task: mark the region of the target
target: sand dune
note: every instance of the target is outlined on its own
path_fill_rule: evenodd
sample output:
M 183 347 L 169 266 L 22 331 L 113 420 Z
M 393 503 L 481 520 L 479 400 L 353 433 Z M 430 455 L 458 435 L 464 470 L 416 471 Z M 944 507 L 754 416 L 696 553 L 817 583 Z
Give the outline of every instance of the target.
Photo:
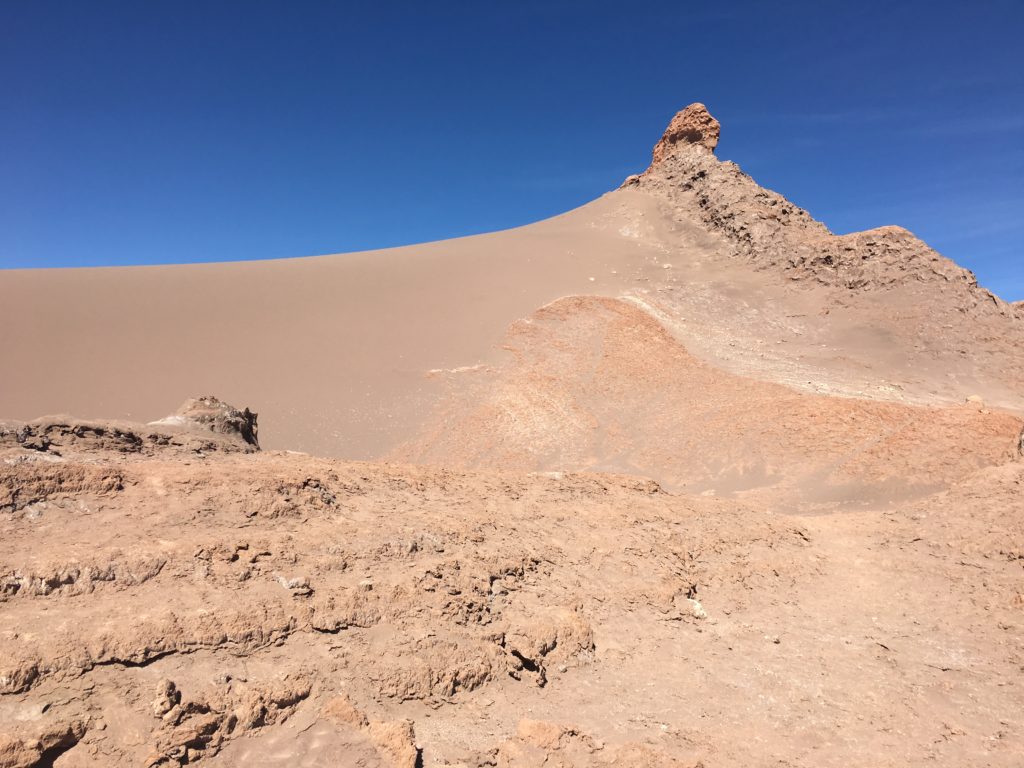
M 501 343 L 509 326 L 555 299 L 575 294 L 635 298 L 692 352 L 732 372 L 833 393 L 929 402 L 958 402 L 973 394 L 1021 413 L 1024 405 L 1014 374 L 1024 369 L 1024 325 L 1013 309 L 973 284 L 970 276 L 911 237 L 892 232 L 838 239 L 786 200 L 762 188 L 700 144 L 683 144 L 625 187 L 563 216 L 507 232 L 390 250 L 268 262 L 127 268 L 1 272 L 0 353 L 12 372 L 0 392 L 0 415 L 24 420 L 46 413 L 145 421 L 161 418 L 169 405 L 196 393 L 213 392 L 235 404 L 250 404 L 262 414 L 268 446 L 351 459 L 387 456 L 436 406 L 442 393 L 430 373 L 502 361 Z
M 494 360 L 497 345 L 509 323 L 559 296 L 581 292 L 618 293 L 652 271 L 653 248 L 622 238 L 619 207 L 612 196 L 550 221 L 509 232 L 386 251 L 267 262 L 159 267 L 0 272 L 0 321 L 7 330 L 0 340 L 0 353 L 17 372 L 0 391 L 0 412 L 10 418 L 30 418 L 45 413 L 72 413 L 78 416 L 151 420 L 164 416 L 168 406 L 193 393 L 214 392 L 231 402 L 251 404 L 260 411 L 269 447 L 356 458 L 378 456 L 399 441 L 428 408 L 433 396 L 428 370 L 456 368 Z

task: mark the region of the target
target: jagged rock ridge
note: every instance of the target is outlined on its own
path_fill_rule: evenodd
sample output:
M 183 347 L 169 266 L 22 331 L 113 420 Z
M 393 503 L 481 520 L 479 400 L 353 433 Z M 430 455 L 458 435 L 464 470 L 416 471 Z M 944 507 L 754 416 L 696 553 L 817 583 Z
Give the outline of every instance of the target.
M 1011 307 L 977 283 L 975 275 L 939 254 L 910 232 L 895 225 L 844 235 L 834 235 L 825 225 L 777 193 L 760 186 L 734 163 L 719 161 L 713 153 L 719 138 L 719 124 L 701 104 L 692 104 L 677 115 L 654 148 L 651 165 L 643 173 L 627 178 L 622 188 L 637 188 L 662 196 L 678 206 L 680 214 L 702 221 L 711 231 L 724 235 L 733 245 L 736 255 L 759 269 L 778 269 L 793 279 L 856 290 L 888 289 L 910 281 L 939 284 L 958 310 L 996 312 L 1009 318 L 1017 316 Z

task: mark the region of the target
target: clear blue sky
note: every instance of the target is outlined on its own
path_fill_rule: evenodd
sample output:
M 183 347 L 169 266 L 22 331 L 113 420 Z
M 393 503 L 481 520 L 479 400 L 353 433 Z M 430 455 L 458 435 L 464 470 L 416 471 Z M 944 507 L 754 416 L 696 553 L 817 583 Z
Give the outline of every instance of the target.
M 692 101 L 704 101 L 724 125 L 719 154 L 810 211 L 838 233 L 898 222 L 977 273 L 982 283 L 1011 300 L 1024 299 L 1024 4 L 1015 0 L 896 2 L 703 2 L 380 2 L 71 2 L 0 0 L 0 267 L 157 263 L 284 257 L 390 246 L 506 228 L 553 215 L 590 200 L 648 164 L 650 148 L 675 110 Z

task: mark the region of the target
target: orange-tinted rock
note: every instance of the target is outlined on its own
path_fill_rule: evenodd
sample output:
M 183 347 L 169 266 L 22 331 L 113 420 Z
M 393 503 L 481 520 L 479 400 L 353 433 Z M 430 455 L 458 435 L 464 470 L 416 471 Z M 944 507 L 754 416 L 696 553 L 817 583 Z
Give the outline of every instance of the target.
M 703 103 L 693 103 L 676 114 L 653 150 L 652 166 L 657 165 L 684 146 L 698 145 L 714 152 L 720 136 L 720 124 L 708 111 Z

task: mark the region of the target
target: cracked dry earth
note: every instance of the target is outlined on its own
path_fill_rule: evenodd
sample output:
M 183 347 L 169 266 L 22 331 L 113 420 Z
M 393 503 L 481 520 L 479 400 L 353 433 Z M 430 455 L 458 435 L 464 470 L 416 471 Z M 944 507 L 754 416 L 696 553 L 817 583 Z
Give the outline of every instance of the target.
M 476 472 L 325 460 L 292 453 L 247 453 L 229 439 L 155 440 L 140 428 L 72 425 L 50 430 L 44 450 L 5 436 L 0 504 L 0 765 L 462 765 L 905 765 L 910 764 L 1017 765 L 1024 751 L 1022 667 L 1024 663 L 1023 525 L 1005 517 L 1024 489 L 1024 462 L 1017 460 L 988 468 L 938 493 L 887 510 L 790 517 L 737 501 L 668 493 L 653 481 L 618 475 Z

